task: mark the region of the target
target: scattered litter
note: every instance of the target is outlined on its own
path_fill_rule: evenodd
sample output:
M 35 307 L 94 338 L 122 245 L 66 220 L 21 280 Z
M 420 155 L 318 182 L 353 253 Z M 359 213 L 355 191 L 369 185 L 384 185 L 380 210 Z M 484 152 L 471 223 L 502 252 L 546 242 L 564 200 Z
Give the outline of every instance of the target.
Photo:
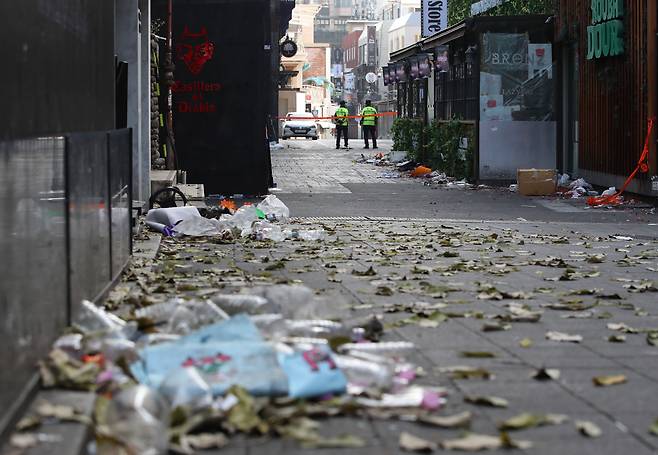
M 616 187 L 611 187 L 601 193 L 601 196 L 607 197 L 608 196 L 612 196 L 616 194 L 617 192 L 617 191 Z
M 609 376 L 597 376 L 592 379 L 594 385 L 601 387 L 616 385 L 627 383 L 627 379 L 625 375 L 611 375 Z
M 421 177 L 425 177 L 431 174 L 432 172 L 433 171 L 429 168 L 424 166 L 418 166 L 411 172 L 410 176 L 416 178 Z
M 401 450 L 408 452 L 419 452 L 424 453 L 436 451 L 438 447 L 437 443 L 426 440 L 413 435 L 407 432 L 402 432 L 399 437 L 399 446 Z
M 565 333 L 554 331 L 550 331 L 546 333 L 546 339 L 553 341 L 564 342 L 569 342 L 578 343 L 582 342 L 583 338 L 581 335 L 573 335 Z
M 183 221 L 189 220 L 202 219 L 201 215 L 196 207 L 190 206 L 186 206 L 184 207 L 158 208 L 149 210 L 146 216 L 145 222 L 151 229 L 171 236 L 171 229 Z
M 120 391 L 109 401 L 100 419 L 104 431 L 121 442 L 133 453 L 158 455 L 166 452 L 169 445 L 168 428 L 169 430 L 170 409 L 165 400 L 154 390 L 144 385 L 136 385 Z
M 592 438 L 599 438 L 602 434 L 602 430 L 595 424 L 589 421 L 577 420 L 575 423 L 576 429 L 583 435 Z

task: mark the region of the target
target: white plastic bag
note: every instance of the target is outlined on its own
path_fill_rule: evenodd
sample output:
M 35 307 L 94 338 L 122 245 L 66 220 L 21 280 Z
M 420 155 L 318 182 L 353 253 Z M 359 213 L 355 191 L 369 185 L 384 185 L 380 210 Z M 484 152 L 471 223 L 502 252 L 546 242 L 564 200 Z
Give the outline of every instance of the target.
M 257 205 L 257 208 L 264 212 L 268 220 L 272 221 L 276 221 L 285 222 L 289 219 L 290 215 L 290 211 L 286 205 L 274 195 L 268 195 L 264 200 Z
M 614 196 L 617 192 L 616 187 L 610 187 L 609 189 L 605 190 L 602 194 L 602 196 Z
M 185 220 L 189 220 L 197 218 L 202 218 L 197 208 L 192 206 L 186 206 L 182 207 L 160 208 L 148 210 L 145 221 L 147 225 L 151 228 L 159 232 L 163 232 L 166 227 L 174 226 Z

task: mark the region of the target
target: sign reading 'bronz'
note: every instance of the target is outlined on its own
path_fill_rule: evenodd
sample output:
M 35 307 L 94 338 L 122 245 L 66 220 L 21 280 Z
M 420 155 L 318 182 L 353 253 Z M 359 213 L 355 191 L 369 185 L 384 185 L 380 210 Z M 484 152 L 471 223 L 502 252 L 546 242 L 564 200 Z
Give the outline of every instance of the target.
M 588 37 L 588 50 L 587 59 L 589 60 L 612 56 L 617 56 L 623 54 L 625 49 L 624 38 L 624 27 L 622 19 L 624 14 L 624 9 L 623 0 L 591 0 L 591 11 L 592 15 L 591 24 L 587 29 Z

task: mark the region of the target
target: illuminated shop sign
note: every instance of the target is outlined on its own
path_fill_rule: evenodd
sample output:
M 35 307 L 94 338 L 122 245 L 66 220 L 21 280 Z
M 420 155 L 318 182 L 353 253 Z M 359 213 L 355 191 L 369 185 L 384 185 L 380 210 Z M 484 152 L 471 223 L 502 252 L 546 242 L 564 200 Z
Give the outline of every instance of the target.
M 622 20 L 624 13 L 624 9 L 623 0 L 591 0 L 591 25 L 587 27 L 588 43 L 588 47 L 587 60 L 616 56 L 623 54 L 625 49 L 624 38 L 624 24 Z

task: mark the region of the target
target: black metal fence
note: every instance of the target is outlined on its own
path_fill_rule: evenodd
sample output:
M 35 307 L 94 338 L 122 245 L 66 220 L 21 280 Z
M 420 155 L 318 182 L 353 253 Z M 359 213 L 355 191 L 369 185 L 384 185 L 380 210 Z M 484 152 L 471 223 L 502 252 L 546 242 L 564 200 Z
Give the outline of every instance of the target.
M 47 353 L 52 342 L 75 315 L 82 299 L 94 300 L 101 296 L 127 263 L 131 253 L 131 223 L 132 199 L 131 190 L 132 148 L 131 129 L 73 134 L 55 137 L 43 137 L 0 142 L 0 312 L 0 366 L 0 434 L 4 430 L 13 412 L 34 384 L 36 362 Z

